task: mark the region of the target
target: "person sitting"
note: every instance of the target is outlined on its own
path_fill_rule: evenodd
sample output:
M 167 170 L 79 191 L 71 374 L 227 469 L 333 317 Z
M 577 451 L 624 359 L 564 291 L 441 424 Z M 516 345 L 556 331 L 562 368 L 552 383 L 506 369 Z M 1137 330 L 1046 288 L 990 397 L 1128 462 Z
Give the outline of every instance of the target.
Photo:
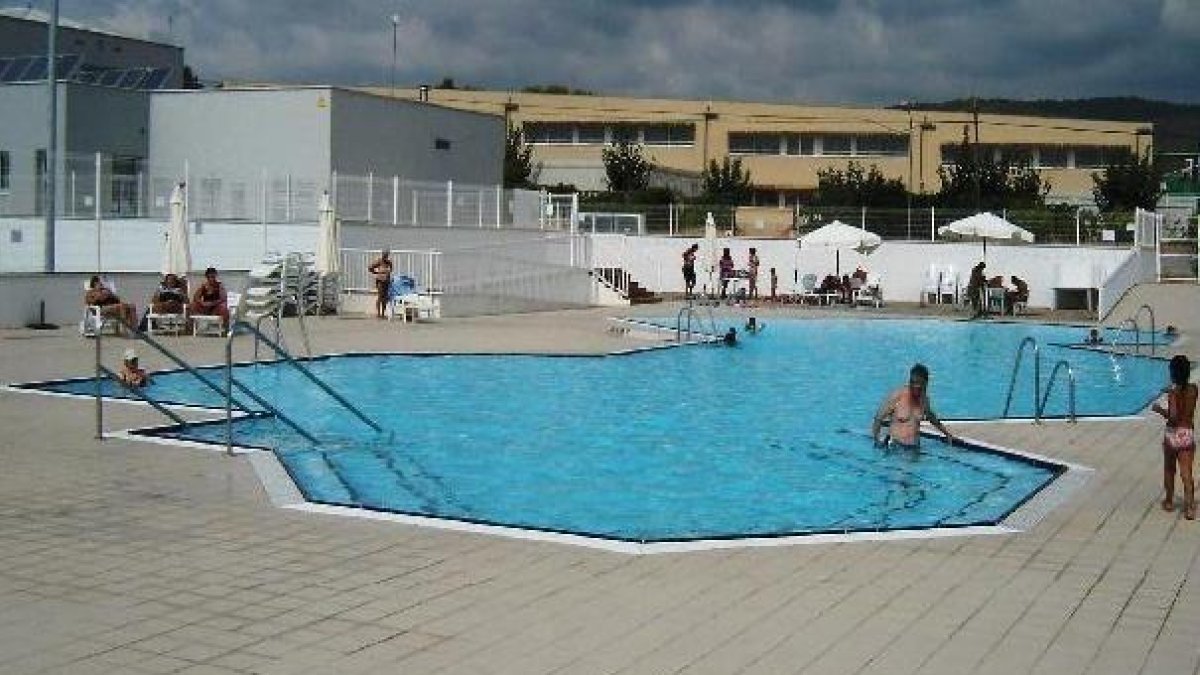
M 134 328 L 136 320 L 136 309 L 133 304 L 124 302 L 110 289 L 104 283 L 97 274 L 90 278 L 89 287 L 84 296 L 85 305 L 99 307 L 102 317 L 116 317 L 121 320 L 126 328 Z
M 137 352 L 131 348 L 125 350 L 122 365 L 117 375 L 120 382 L 129 387 L 134 387 L 138 388 L 143 387 L 149 384 L 150 380 L 149 376 L 145 370 L 139 366 Z
M 151 309 L 154 314 L 182 314 L 187 303 L 188 295 L 186 282 L 175 274 L 171 273 L 165 275 L 151 299 Z
M 751 315 L 748 319 L 744 329 L 748 334 L 755 334 L 765 329 L 765 323 L 759 323 L 755 317 Z
M 723 343 L 727 346 L 736 346 L 737 342 L 737 335 L 736 328 L 730 327 L 727 332 L 723 337 Z
M 1084 344 L 1091 345 L 1099 345 L 1104 343 L 1105 341 L 1097 328 L 1091 328 L 1087 336 L 1084 341 Z
M 835 275 L 826 275 L 817 289 L 817 292 L 823 294 L 840 294 L 840 282 Z
M 866 281 L 868 276 L 866 271 L 859 265 L 851 276 L 851 280 L 856 280 L 859 282 L 858 286 L 861 287 Z
M 1013 314 L 1016 303 L 1028 303 L 1029 291 L 1028 282 L 1014 275 L 1010 278 L 1015 288 L 1006 292 L 1006 313 Z
M 230 316 L 227 304 L 227 293 L 225 288 L 218 278 L 217 270 L 212 267 L 207 267 L 204 282 L 198 287 L 193 297 L 190 310 L 193 315 L 212 316 L 220 316 L 223 332 L 229 328 Z
M 986 266 L 984 262 L 980 261 L 972 269 L 966 290 L 967 296 L 974 311 L 972 318 L 978 318 L 986 315 L 983 300 L 984 289 L 987 284 L 986 276 L 984 271 Z

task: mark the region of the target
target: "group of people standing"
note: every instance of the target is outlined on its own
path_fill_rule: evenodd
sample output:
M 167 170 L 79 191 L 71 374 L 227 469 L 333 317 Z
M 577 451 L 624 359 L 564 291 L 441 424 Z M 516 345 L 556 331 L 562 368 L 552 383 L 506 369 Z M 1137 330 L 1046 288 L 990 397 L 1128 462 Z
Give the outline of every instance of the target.
M 717 263 L 719 286 L 719 297 L 726 300 L 729 296 L 729 285 L 732 280 L 741 278 L 747 280 L 746 299 L 755 300 L 759 298 L 758 282 L 761 264 L 756 248 L 750 247 L 745 268 L 739 271 L 736 267 L 730 248 L 725 247 Z M 682 253 L 682 274 L 684 281 L 685 297 L 690 298 L 694 296 L 697 281 L 696 266 L 700 245 L 694 242 Z M 775 297 L 777 285 L 776 269 L 771 268 L 771 298 Z

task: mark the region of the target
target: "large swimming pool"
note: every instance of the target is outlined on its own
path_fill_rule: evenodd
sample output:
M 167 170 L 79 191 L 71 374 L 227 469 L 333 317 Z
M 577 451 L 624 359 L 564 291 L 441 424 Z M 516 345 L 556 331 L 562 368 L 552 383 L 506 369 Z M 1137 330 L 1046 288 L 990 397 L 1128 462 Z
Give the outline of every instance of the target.
M 438 355 L 356 355 L 315 359 L 310 368 L 389 429 L 382 437 L 372 433 L 284 364 L 238 366 L 236 376 L 322 439 L 315 447 L 270 418 L 240 419 L 233 430 L 238 444 L 272 448 L 307 498 L 314 502 L 640 542 L 995 524 L 1055 478 L 1061 466 L 928 440 L 920 454 L 875 449 L 867 434 L 874 409 L 886 392 L 904 382 L 912 362 L 923 361 L 932 371 L 930 394 L 945 420 L 994 419 L 1001 415 L 1016 347 L 1027 336 L 1040 345 L 1044 379 L 1056 361 L 1068 360 L 1077 378 L 1077 413 L 1090 416 L 1138 414 L 1165 381 L 1165 365 L 1159 358 L 1120 357 L 1076 347 L 1087 329 L 1015 323 L 872 319 L 769 320 L 765 332 L 743 338 L 736 348 L 706 345 L 605 356 Z M 147 392 L 162 401 L 218 406 L 219 399 L 184 373 L 162 373 Z M 1012 416 L 1032 415 L 1032 363 L 1026 358 L 1014 397 Z M 224 424 L 198 425 L 156 433 L 195 440 L 223 441 Z M 1065 416 L 1067 392 L 1061 380 L 1052 393 L 1046 415 Z M 42 385 L 59 392 L 92 393 L 87 380 Z M 207 372 L 219 382 L 220 368 Z

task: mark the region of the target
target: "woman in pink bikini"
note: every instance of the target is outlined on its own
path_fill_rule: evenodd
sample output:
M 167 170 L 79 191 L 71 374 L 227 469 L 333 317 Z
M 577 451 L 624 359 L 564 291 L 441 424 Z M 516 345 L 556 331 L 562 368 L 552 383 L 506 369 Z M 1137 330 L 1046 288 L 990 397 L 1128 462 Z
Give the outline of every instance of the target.
M 945 436 L 945 441 L 952 444 L 956 438 L 942 423 L 933 410 L 927 391 L 929 380 L 929 373 L 927 367 L 917 362 L 911 369 L 908 384 L 892 392 L 881 404 L 873 420 L 871 435 L 876 446 L 883 447 L 889 444 L 907 448 L 920 448 L 920 425 L 923 420 L 927 420 Z M 885 421 L 889 423 L 889 433 L 881 439 L 879 433 Z
M 1196 507 L 1194 494 L 1193 465 L 1196 447 L 1194 429 L 1194 415 L 1197 399 L 1197 385 L 1190 383 L 1190 362 L 1186 356 L 1176 355 L 1169 363 L 1170 385 L 1165 391 L 1166 405 L 1154 404 L 1151 409 L 1165 418 L 1166 423 L 1162 445 L 1164 464 L 1163 484 L 1165 493 L 1161 506 L 1166 511 L 1174 511 L 1174 493 L 1176 465 L 1180 474 L 1184 492 L 1184 515 L 1187 520 L 1194 520 Z

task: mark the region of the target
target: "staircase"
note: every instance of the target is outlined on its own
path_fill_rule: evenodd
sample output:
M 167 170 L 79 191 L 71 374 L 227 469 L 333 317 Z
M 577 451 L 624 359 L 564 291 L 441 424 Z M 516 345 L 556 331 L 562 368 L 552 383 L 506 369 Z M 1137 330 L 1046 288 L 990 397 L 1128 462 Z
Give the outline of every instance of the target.
M 595 268 L 592 275 L 606 285 L 618 292 L 632 304 L 648 304 L 660 302 L 664 299 L 644 287 L 635 280 L 623 268 Z

